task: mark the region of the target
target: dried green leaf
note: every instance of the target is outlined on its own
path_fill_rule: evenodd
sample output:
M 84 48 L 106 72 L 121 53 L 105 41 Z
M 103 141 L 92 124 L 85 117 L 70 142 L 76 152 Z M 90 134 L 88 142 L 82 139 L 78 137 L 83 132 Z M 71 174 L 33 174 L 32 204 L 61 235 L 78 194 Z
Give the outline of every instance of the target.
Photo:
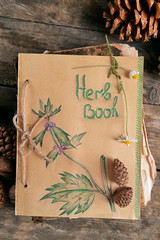
M 80 142 L 82 138 L 86 133 L 87 132 L 82 132 L 84 133 L 76 134 L 71 138 L 70 142 L 72 146 L 66 146 L 65 149 L 71 149 L 73 145 L 75 147 L 76 147 L 82 144 L 81 142 Z
M 38 110 L 39 117 L 41 117 L 45 115 L 42 111 Z
M 121 80 L 120 79 L 119 86 L 119 94 L 123 89 L 123 84 Z
M 48 112 L 47 111 L 47 105 L 44 105 L 44 111 Z
M 47 106 L 50 107 L 51 106 L 51 102 L 49 97 L 47 101 Z
M 52 150 L 45 156 L 53 160 L 54 161 L 58 155 L 58 151 L 53 149 L 54 150 Z
M 42 100 L 40 99 L 39 98 L 39 103 L 41 110 L 44 110 L 44 105 Z
M 44 136 L 46 132 L 46 130 L 47 129 L 43 130 L 34 137 L 33 139 L 36 145 L 38 145 L 39 142 L 41 147 L 42 147 L 43 141 Z
M 46 160 L 46 169 L 48 167 L 49 163 L 50 162 Z
M 106 164 L 105 157 L 102 155 L 100 159 L 101 167 L 101 172 L 103 184 L 105 192 L 106 193 L 111 190 L 109 188 L 108 186 L 108 182 L 106 168 Z
M 51 116 L 55 115 L 61 111 L 61 106 L 57 107 L 59 108 L 56 108 L 50 116 Z
M 52 159 L 53 162 L 57 157 L 58 155 L 58 151 L 53 149 L 46 155 L 47 158 Z M 46 168 L 48 165 L 49 163 L 50 162 L 46 160 Z
M 45 190 L 50 192 L 40 199 L 42 200 L 47 199 L 53 199 L 52 204 L 59 202 L 61 202 L 66 203 L 59 209 L 63 212 L 59 215 L 67 214 L 68 215 L 72 213 L 75 209 L 75 214 L 82 213 L 83 213 L 90 207 L 94 200 L 95 195 L 95 191 L 93 188 L 91 181 L 84 175 L 80 175 L 76 174 L 75 176 L 67 172 L 64 172 L 59 175 L 63 176 L 60 178 L 65 182 L 63 183 L 58 183 L 53 185 Z
M 112 68 L 111 67 L 108 74 L 108 78 L 110 78 L 110 76 L 111 76 L 113 72 Z
M 53 108 L 53 103 L 50 107 L 49 111 L 51 112 Z
M 115 60 L 115 65 L 114 63 L 115 69 L 117 69 L 119 68 L 119 65 L 116 59 Z
M 39 116 L 39 115 L 36 111 L 32 109 L 32 112 L 37 115 Z
M 47 105 L 46 108 L 46 112 L 49 113 L 50 111 L 50 106 Z
M 66 146 L 70 146 L 74 147 L 71 143 L 70 139 L 69 138 L 69 134 L 65 132 L 65 131 L 60 128 L 56 126 L 55 125 L 52 129 L 51 127 L 51 130 L 57 139 L 60 144 L 60 145 L 65 144 Z

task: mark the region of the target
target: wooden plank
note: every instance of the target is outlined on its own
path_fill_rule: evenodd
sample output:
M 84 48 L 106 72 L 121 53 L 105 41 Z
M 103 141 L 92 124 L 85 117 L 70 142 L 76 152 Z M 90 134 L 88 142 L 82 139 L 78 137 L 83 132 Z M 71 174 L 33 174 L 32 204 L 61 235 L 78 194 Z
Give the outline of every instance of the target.
M 0 60 L 0 85 L 11 86 L 16 86 L 16 81 L 14 76 L 14 72 L 12 59 L 18 55 L 18 52 L 23 52 L 42 53 L 46 50 L 56 50 L 67 49 L 105 43 L 105 38 L 103 32 L 94 32 L 89 30 L 68 28 L 59 26 L 42 24 L 39 23 L 27 22 L 16 20 L 12 20 L 4 18 L 0 18 L 0 53 L 1 51 Z M 138 43 L 132 44 L 139 50 L 139 54 L 145 53 L 145 61 L 146 65 L 145 69 L 144 88 L 144 102 L 151 104 L 160 104 L 160 86 L 158 80 L 159 76 L 158 75 L 157 65 L 155 63 L 156 56 L 154 59 L 155 54 L 157 54 L 158 44 L 154 39 L 153 41 L 146 43 Z M 110 43 L 118 42 L 118 35 L 109 36 Z M 150 55 L 152 55 L 152 61 L 150 61 Z M 149 70 L 152 68 L 152 71 Z
M 0 86 L 0 108 L 8 108 L 14 110 L 12 111 L 16 111 L 16 107 L 17 103 L 16 105 L 17 98 L 16 96 L 17 92 L 16 88 L 6 87 L 4 87 Z
M 3 240 L 14 239 L 18 240 L 35 239 L 43 240 L 45 239 L 50 240 L 54 239 L 59 240 L 71 239 L 76 240 L 95 240 L 99 239 L 103 240 L 110 239 L 122 239 L 126 240 L 133 239 L 140 239 L 138 240 L 151 239 L 158 240 L 159 236 L 160 214 L 159 216 L 160 208 L 159 200 L 160 198 L 160 171 L 158 174 L 155 184 L 153 188 L 152 197 L 152 201 L 144 208 L 142 208 L 142 218 L 140 221 L 124 220 L 93 219 L 71 219 L 67 218 L 61 219 L 56 219 L 48 221 L 45 220 L 43 223 L 35 224 L 31 221 L 31 217 L 27 217 L 17 216 L 14 215 L 14 207 L 10 205 L 4 207 L 0 209 L 0 239 Z
M 21 0 L 19 1 L 15 0 L 9 1 L 5 0 L 1 0 L 0 5 L 0 16 L 28 21 L 45 23 L 48 24 L 52 24 L 60 26 L 64 26 L 94 30 L 100 31 L 104 31 L 105 25 L 105 21 L 102 16 L 104 11 L 107 7 L 107 2 L 104 0 L 95 0 L 97 1 L 90 0 L 84 1 L 86 0 L 65 0 L 61 1 L 57 0 L 37 1 L 29 1 Z
M 17 92 L 15 88 L 5 87 L 0 87 L 0 124 L 12 124 L 12 119 L 16 111 L 17 102 L 16 98 L 16 94 Z
M 149 143 L 150 149 L 153 156 L 156 162 L 157 169 L 160 169 L 160 160 L 159 162 L 160 156 L 160 141 L 159 143 L 160 135 L 160 106 L 155 106 L 147 104 L 144 104 L 145 121 L 147 132 Z
M 104 33 L 100 33 L 87 30 L 75 29 L 70 28 L 66 28 L 59 26 L 41 24 L 37 23 L 27 22 L 23 22 L 16 20 L 4 19 L 0 18 L 0 71 L 0 85 L 15 86 L 16 82 L 14 76 L 14 71 L 13 66 L 12 59 L 17 56 L 19 52 L 38 53 L 43 53 L 46 49 L 51 50 L 56 50 L 67 49 L 75 47 L 90 45 L 97 43 L 104 43 L 105 41 Z

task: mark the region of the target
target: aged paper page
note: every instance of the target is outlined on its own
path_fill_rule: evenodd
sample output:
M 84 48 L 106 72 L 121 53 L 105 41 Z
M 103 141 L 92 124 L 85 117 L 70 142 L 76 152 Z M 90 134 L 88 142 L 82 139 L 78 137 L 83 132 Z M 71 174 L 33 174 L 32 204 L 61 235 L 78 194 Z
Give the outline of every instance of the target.
M 42 141 L 42 147 L 38 141 L 37 146 L 46 157 L 49 152 L 55 160 L 46 167 L 46 161 L 42 158 L 34 150 L 25 158 L 25 168 L 27 187 L 25 188 L 22 183 L 22 159 L 19 153 L 21 138 L 18 132 L 16 200 L 16 215 L 66 217 L 67 213 L 65 206 L 69 200 L 70 204 L 66 205 L 70 210 L 67 216 L 71 217 L 111 218 L 138 219 L 140 214 L 140 163 L 142 92 L 142 76 L 137 80 L 130 79 L 127 72 L 121 68 L 118 71 L 121 76 L 127 97 L 128 109 L 128 130 L 131 137 L 137 139 L 137 143 L 132 143 L 129 147 L 125 144 L 116 141 L 121 135 L 125 134 L 126 122 L 126 118 L 125 103 L 123 94 L 118 92 L 118 81 L 114 74 L 108 79 L 107 79 L 110 63 L 110 57 L 92 56 L 76 56 L 33 54 L 19 54 L 18 110 L 18 113 L 22 113 L 22 89 L 27 78 L 29 83 L 26 89 L 25 103 L 25 118 L 27 130 L 31 128 L 38 118 L 32 109 L 37 113 L 40 111 L 45 114 L 44 105 L 49 106 L 53 105 L 50 118 L 45 119 L 39 123 L 32 134 L 32 138 L 36 137 L 39 133 L 45 131 Z M 125 208 L 121 208 L 116 205 L 114 213 L 106 196 L 97 191 L 96 184 L 103 190 L 103 184 L 101 174 L 100 158 L 103 154 L 106 159 L 106 169 L 109 187 L 112 186 L 112 193 L 119 187 L 114 181 L 112 171 L 112 164 L 114 159 L 117 158 L 124 163 L 128 170 L 129 176 L 129 181 L 127 185 L 133 188 L 133 198 L 131 204 Z M 141 59 L 137 57 L 116 57 L 119 65 L 129 70 L 138 69 L 142 70 Z M 46 194 L 50 193 L 51 186 L 60 183 L 64 183 L 66 188 L 69 186 L 68 191 L 75 191 L 74 198 L 69 192 L 65 193 L 64 186 L 60 187 L 64 192 L 56 201 L 53 195 L 48 198 L 42 199 Z M 76 138 L 79 134 L 83 134 L 77 147 L 71 146 L 68 139 L 77 144 Z M 83 211 L 77 211 L 83 203 Z M 53 115 L 55 109 L 61 110 Z M 40 134 L 35 140 L 39 139 Z

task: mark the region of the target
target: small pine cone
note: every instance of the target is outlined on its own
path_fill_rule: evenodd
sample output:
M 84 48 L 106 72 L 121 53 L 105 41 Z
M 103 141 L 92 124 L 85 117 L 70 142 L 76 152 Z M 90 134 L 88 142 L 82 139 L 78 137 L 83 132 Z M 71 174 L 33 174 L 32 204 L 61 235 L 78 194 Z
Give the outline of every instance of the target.
M 128 178 L 128 173 L 127 169 L 122 162 L 118 159 L 114 159 L 113 166 L 113 173 L 115 181 L 119 186 L 123 186 L 128 183 L 129 177 Z
M 11 127 L 4 126 L 0 126 L 0 155 L 4 157 L 6 159 L 11 160 L 15 160 L 16 158 L 16 133 L 15 129 L 11 126 Z
M 7 197 L 6 192 L 4 188 L 3 184 L 0 180 L 0 208 L 4 205 L 7 200 Z
M 124 188 L 120 188 L 119 191 L 118 189 L 114 197 L 114 200 L 117 205 L 122 208 L 125 207 L 127 207 L 131 202 L 133 194 L 133 191 L 131 187 L 122 187 Z
M 8 160 L 1 156 L 0 157 L 0 176 L 9 177 L 13 177 L 14 173 L 14 167 L 12 163 L 12 161 Z
M 11 203 L 15 203 L 15 185 L 13 185 L 9 190 L 9 198 Z

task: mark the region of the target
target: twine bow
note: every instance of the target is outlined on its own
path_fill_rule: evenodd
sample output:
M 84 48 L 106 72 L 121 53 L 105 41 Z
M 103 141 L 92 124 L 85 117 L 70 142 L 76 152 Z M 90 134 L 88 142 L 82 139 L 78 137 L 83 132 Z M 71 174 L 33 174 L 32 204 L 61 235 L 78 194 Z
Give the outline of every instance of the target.
M 50 162 L 53 160 L 47 157 L 39 150 L 37 146 L 32 139 L 31 135 L 32 135 L 33 132 L 37 125 L 47 117 L 49 116 L 49 114 L 45 114 L 44 116 L 40 118 L 35 122 L 31 128 L 32 129 L 27 129 L 26 125 L 25 114 L 25 104 L 26 92 L 26 88 L 29 83 L 29 80 L 26 80 L 24 86 L 23 85 L 22 100 L 22 114 L 16 114 L 13 118 L 13 123 L 17 130 L 21 133 L 20 142 L 21 142 L 19 146 L 19 152 L 21 156 L 22 162 L 22 182 L 25 188 L 26 187 L 27 187 L 26 179 L 25 162 L 25 156 L 29 156 L 32 151 L 35 150 L 36 153 L 42 158 Z M 22 127 L 21 127 L 19 122 L 18 119 L 21 118 L 22 123 Z M 27 147 L 27 151 L 25 150 Z

